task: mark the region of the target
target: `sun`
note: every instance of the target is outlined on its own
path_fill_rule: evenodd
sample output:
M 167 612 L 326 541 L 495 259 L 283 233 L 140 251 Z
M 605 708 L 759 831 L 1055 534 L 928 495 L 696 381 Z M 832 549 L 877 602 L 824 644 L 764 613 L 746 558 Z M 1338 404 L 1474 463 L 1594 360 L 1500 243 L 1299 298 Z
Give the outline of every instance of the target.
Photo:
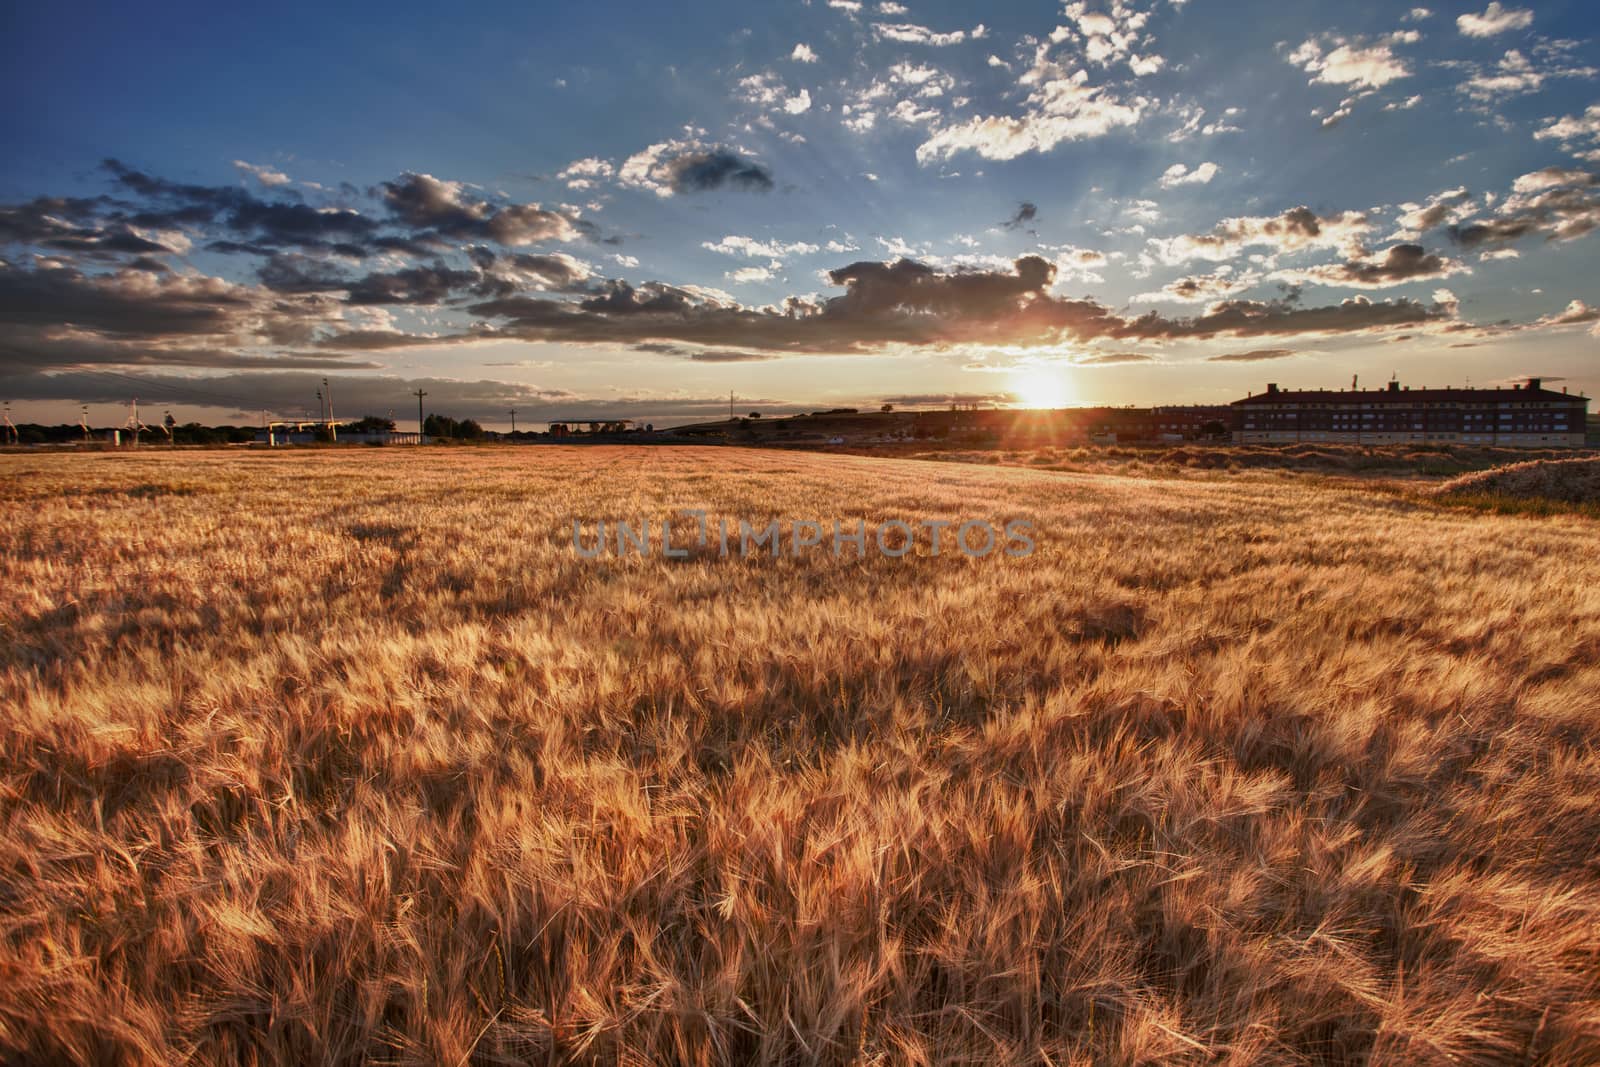
M 1013 377 L 1013 388 L 1020 404 L 1026 408 L 1047 409 L 1067 407 L 1072 398 L 1072 391 L 1065 375 L 1060 368 L 1048 366 L 1035 366 L 1017 372 Z

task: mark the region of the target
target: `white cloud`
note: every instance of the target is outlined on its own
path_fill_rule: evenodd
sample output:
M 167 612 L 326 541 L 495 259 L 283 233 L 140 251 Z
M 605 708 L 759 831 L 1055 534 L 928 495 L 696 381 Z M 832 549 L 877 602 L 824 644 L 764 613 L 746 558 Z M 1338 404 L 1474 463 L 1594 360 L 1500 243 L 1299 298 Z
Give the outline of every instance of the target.
M 828 6 L 833 9 L 840 10 L 852 15 L 858 14 L 861 10 L 863 5 L 859 0 L 828 0 Z
M 797 254 L 813 254 L 819 251 L 818 245 L 802 242 L 785 243 L 773 241 L 762 241 L 747 236 L 727 235 L 717 242 L 702 242 L 702 247 L 726 255 L 779 260 L 787 256 Z
M 1144 97 L 1119 98 L 1107 87 L 1090 85 L 1087 70 L 1071 71 L 1048 56 L 1049 45 L 1039 45 L 1033 66 L 1019 78 L 1019 84 L 1031 89 L 1021 113 L 1014 116 L 980 116 L 939 129 L 917 149 L 918 162 L 925 164 L 952 156 L 963 151 L 973 151 L 988 159 L 1008 160 L 1029 152 L 1046 152 L 1063 142 L 1099 137 L 1116 128 L 1135 125 L 1155 104 Z
M 1539 68 L 1520 51 L 1513 49 L 1506 52 L 1492 71 L 1480 70 L 1457 88 L 1479 102 L 1489 102 L 1499 97 L 1523 94 L 1539 90 L 1547 79 L 1555 77 L 1593 78 L 1600 72 L 1594 67 L 1569 67 L 1550 62 Z
M 810 109 L 812 101 L 809 92 L 802 88 L 798 93 L 784 101 L 783 108 L 788 114 L 800 114 Z
M 1493 36 L 1512 30 L 1528 28 L 1533 22 L 1532 10 L 1505 8 L 1496 0 L 1491 2 L 1482 14 L 1465 14 L 1457 18 L 1458 29 L 1464 35 L 1481 38 Z
M 1548 124 L 1535 133 L 1535 139 L 1555 139 L 1561 141 L 1566 148 L 1585 160 L 1600 163 L 1600 103 L 1588 107 L 1582 115 L 1545 120 Z
M 1167 284 L 1159 290 L 1138 294 L 1133 299 L 1138 302 L 1174 301 L 1184 303 L 1206 303 L 1227 298 L 1253 286 L 1261 281 L 1260 272 L 1246 271 L 1236 274 L 1231 265 L 1223 264 L 1212 273 L 1186 276 Z
M 1162 188 L 1171 188 L 1182 185 L 1201 184 L 1208 184 L 1220 170 L 1219 166 L 1212 162 L 1202 162 L 1191 171 L 1184 163 L 1174 164 L 1165 171 L 1160 181 Z
M 1308 39 L 1288 57 L 1289 62 L 1314 75 L 1312 82 L 1352 86 L 1361 89 L 1376 89 L 1412 74 L 1404 60 L 1393 53 L 1392 45 L 1415 43 L 1421 36 L 1414 31 L 1400 31 L 1374 43 L 1364 44 L 1337 37 L 1324 40 L 1316 38 Z
M 286 174 L 263 165 L 256 165 L 240 160 L 233 160 L 234 167 L 255 177 L 263 186 L 274 187 L 288 184 L 291 180 Z
M 1513 184 L 1513 191 L 1520 194 L 1535 193 L 1550 189 L 1589 184 L 1596 181 L 1596 176 L 1587 171 L 1553 166 L 1519 176 Z
M 1143 32 L 1149 18 L 1149 12 L 1136 10 L 1123 0 L 1113 0 L 1109 11 L 1090 11 L 1086 2 L 1073 2 L 1066 4 L 1063 10 L 1071 25 L 1057 27 L 1050 36 L 1051 43 L 1070 41 L 1081 43 L 1083 54 L 1093 63 L 1104 67 L 1125 60 L 1136 75 L 1147 75 L 1160 69 L 1166 62 L 1158 55 L 1137 53 L 1134 49 L 1149 46 L 1153 40 Z
M 773 272 L 766 267 L 750 266 L 737 269 L 725 274 L 728 279 L 738 283 L 761 282 L 770 280 L 773 276 Z
M 981 23 L 969 33 L 962 30 L 940 33 L 920 25 L 908 23 L 893 24 L 879 23 L 873 27 L 878 37 L 901 43 L 918 44 L 936 47 L 945 47 L 962 43 L 970 37 L 975 40 L 987 36 L 987 29 Z
M 566 182 L 569 188 L 579 190 L 591 189 L 597 181 L 611 177 L 614 173 L 613 165 L 608 161 L 594 157 L 590 157 L 574 161 L 557 173 L 557 177 Z
M 804 43 L 797 43 L 790 55 L 790 59 L 797 62 L 810 64 L 817 62 L 818 58 L 816 54 L 810 46 Z
M 1177 265 L 1196 259 L 1219 262 L 1235 258 L 1249 247 L 1268 247 L 1274 254 L 1291 253 L 1311 249 L 1336 249 L 1353 258 L 1364 254 L 1362 241 L 1372 228 L 1365 214 L 1349 211 L 1330 216 L 1319 216 L 1303 205 L 1276 216 L 1227 218 L 1208 233 L 1167 238 L 1151 238 L 1149 243 L 1161 261 L 1169 265 Z
M 1466 186 L 1443 191 L 1430 197 L 1425 205 L 1409 202 L 1398 205 L 1401 212 L 1397 220 L 1398 230 L 1388 239 L 1398 241 L 1415 241 L 1423 234 L 1442 224 L 1461 222 L 1475 214 L 1477 209 Z

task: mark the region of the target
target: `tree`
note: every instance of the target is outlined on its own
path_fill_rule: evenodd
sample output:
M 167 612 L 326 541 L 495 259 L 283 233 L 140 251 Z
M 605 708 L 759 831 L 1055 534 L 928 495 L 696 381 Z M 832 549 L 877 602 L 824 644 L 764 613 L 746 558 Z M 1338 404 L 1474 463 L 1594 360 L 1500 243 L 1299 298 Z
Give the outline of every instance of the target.
M 756 411 L 751 411 L 748 417 L 751 419 L 757 419 L 761 418 L 761 414 Z
M 485 434 L 481 425 L 472 419 L 459 420 L 443 415 L 431 414 L 424 420 L 423 431 L 426 435 L 443 439 L 453 439 L 457 438 L 473 440 L 481 439 Z
M 883 413 L 891 413 L 894 409 L 894 405 L 891 403 L 884 403 L 879 410 Z
M 364 433 L 378 433 L 392 431 L 397 427 L 394 419 L 372 415 L 365 415 L 360 419 L 346 425 L 345 429 L 349 432 Z

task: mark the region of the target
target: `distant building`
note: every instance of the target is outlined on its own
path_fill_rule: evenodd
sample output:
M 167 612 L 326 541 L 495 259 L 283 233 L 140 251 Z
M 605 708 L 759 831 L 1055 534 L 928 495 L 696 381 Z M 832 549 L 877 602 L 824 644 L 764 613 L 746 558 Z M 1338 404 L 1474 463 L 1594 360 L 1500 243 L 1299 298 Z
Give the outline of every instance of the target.
M 394 430 L 361 431 L 344 429 L 345 424 L 339 421 L 317 420 L 281 420 L 271 422 L 263 429 L 255 432 L 254 443 L 271 447 L 291 445 L 307 445 L 319 442 L 345 444 L 413 445 L 429 443 L 429 437 L 420 433 Z
M 1412 389 L 1392 380 L 1384 390 L 1284 390 L 1270 383 L 1266 391 L 1234 402 L 1233 439 L 1235 443 L 1286 443 L 1327 442 L 1365 444 L 1408 444 L 1451 443 L 1535 447 L 1584 447 L 1588 402 L 1587 397 L 1544 389 L 1540 380 L 1532 377 L 1525 384 L 1502 388 Z

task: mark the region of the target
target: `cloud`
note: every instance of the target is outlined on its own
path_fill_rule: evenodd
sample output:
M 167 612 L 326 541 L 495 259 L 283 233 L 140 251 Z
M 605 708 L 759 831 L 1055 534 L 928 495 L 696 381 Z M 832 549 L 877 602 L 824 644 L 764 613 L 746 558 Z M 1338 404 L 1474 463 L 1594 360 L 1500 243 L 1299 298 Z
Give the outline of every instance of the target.
M 487 422 L 502 420 L 508 408 L 517 409 L 519 426 L 553 419 L 632 418 L 641 421 L 716 418 L 726 416 L 727 398 L 635 395 L 612 398 L 585 397 L 563 389 L 500 380 L 376 375 L 342 375 L 331 379 L 341 412 L 382 414 L 393 410 L 409 427 L 406 411 L 415 412 L 414 391 L 426 391 L 428 411 Z M 139 372 L 115 376 L 80 371 L 0 377 L 9 397 L 30 400 L 68 400 L 79 403 L 125 403 L 131 394 L 156 403 L 182 404 L 227 412 L 233 417 L 253 424 L 263 410 L 295 417 L 316 406 L 316 393 L 322 386 L 323 374 L 286 371 L 229 373 L 200 377 Z M 740 402 L 775 414 L 796 413 L 804 409 L 784 401 L 752 397 Z
M 1222 354 L 1208 357 L 1208 362 L 1257 362 L 1288 358 L 1298 354 L 1296 350 L 1284 348 L 1272 348 Z
M 65 265 L 28 269 L 0 262 L 0 363 L 11 368 L 47 368 L 86 364 L 202 366 L 275 366 L 282 356 L 246 351 L 255 348 L 309 343 L 319 334 L 339 328 L 342 305 L 322 294 L 288 295 L 194 273 L 156 272 L 132 269 L 92 274 Z M 318 353 L 319 364 L 329 353 Z
M 1153 38 L 1143 32 L 1149 18 L 1148 11 L 1140 11 L 1122 0 L 1115 0 L 1106 11 L 1090 11 L 1088 3 L 1074 2 L 1066 4 L 1063 10 L 1071 26 L 1057 26 L 1049 38 L 1054 43 L 1070 42 L 1081 46 L 1083 54 L 1089 61 L 1100 66 L 1106 66 L 1125 61 L 1136 77 L 1155 73 L 1166 64 L 1160 55 L 1138 51 L 1153 46 Z
M 1592 185 L 1600 180 L 1597 176 L 1589 171 L 1551 166 L 1519 176 L 1514 182 L 1513 187 L 1514 192 L 1521 194 L 1537 193 L 1554 188 L 1579 185 Z
M 1199 184 L 1208 184 L 1221 169 L 1217 164 L 1210 162 L 1202 162 L 1191 171 L 1186 164 L 1180 163 L 1173 164 L 1163 174 L 1160 183 L 1163 188 L 1171 188 L 1184 185 Z
M 810 64 L 818 62 L 818 56 L 808 44 L 802 43 L 797 43 L 790 55 L 790 59 L 796 62 Z
M 1527 236 L 1539 235 L 1553 241 L 1571 241 L 1600 229 L 1600 177 L 1585 171 L 1552 168 L 1519 177 L 1522 187 L 1498 204 L 1494 216 L 1482 220 L 1451 225 L 1449 233 L 1464 248 L 1492 247 L 1510 243 Z
M 1581 300 L 1573 299 L 1562 312 L 1544 316 L 1529 325 L 1533 328 L 1549 328 L 1574 325 L 1584 325 L 1600 322 L 1600 308 L 1591 307 Z
M 458 239 L 489 240 L 503 245 L 518 246 L 548 241 L 571 241 L 580 238 L 580 232 L 568 215 L 533 204 L 493 205 L 468 193 L 463 183 L 438 179 L 430 175 L 407 172 L 394 181 L 379 183 L 381 196 L 393 216 L 411 227 L 431 230 Z
M 1104 353 L 1088 354 L 1076 357 L 1071 362 L 1076 366 L 1093 367 L 1158 362 L 1158 358 L 1152 355 L 1135 352 L 1118 352 L 1116 353 Z
M 802 255 L 818 253 L 819 249 L 817 245 L 805 242 L 762 241 L 754 238 L 737 235 L 727 235 L 716 242 L 702 242 L 702 248 L 726 255 L 773 259 L 779 259 L 798 254 Z
M 1272 217 L 1241 217 L 1224 219 L 1210 233 L 1162 239 L 1152 237 L 1150 244 L 1163 263 L 1178 265 L 1197 258 L 1218 261 L 1232 259 L 1250 247 L 1267 247 L 1281 254 L 1316 248 L 1342 249 L 1359 252 L 1361 239 L 1370 231 L 1370 223 L 1364 214 L 1348 211 L 1338 215 L 1320 216 L 1307 207 L 1301 206 Z
M 618 171 L 618 179 L 624 185 L 650 190 L 662 197 L 685 193 L 704 192 L 726 189 L 753 192 L 769 192 L 775 185 L 770 169 L 726 147 L 703 145 L 695 141 L 674 141 L 653 145 L 629 158 Z
M 1100 137 L 1119 127 L 1134 126 L 1156 103 L 1142 96 L 1120 97 L 1108 87 L 1091 85 L 1086 69 L 1072 69 L 1050 56 L 1051 43 L 1038 44 L 1032 66 L 1017 81 L 1029 91 L 1020 113 L 1012 116 L 980 116 L 939 128 L 917 148 L 917 160 L 924 165 L 970 150 L 987 159 L 1008 160 L 1029 152 L 1048 152 L 1060 143 Z
M 613 176 L 615 167 L 608 161 L 594 157 L 590 157 L 574 161 L 557 173 L 557 177 L 566 182 L 569 188 L 576 190 L 587 190 L 594 187 L 599 181 Z
M 671 356 L 699 362 L 723 363 L 769 361 L 780 357 L 772 353 L 764 353 L 729 350 L 692 348 L 670 344 L 645 343 L 632 346 L 634 351 Z
M 773 276 L 773 272 L 770 268 L 758 266 L 749 266 L 726 272 L 725 277 L 734 282 L 743 283 L 769 281 Z
M 1227 297 L 1255 285 L 1261 280 L 1259 274 L 1254 272 L 1235 274 L 1231 266 L 1224 265 L 1213 273 L 1187 276 L 1167 284 L 1160 291 L 1138 295 L 1134 299 L 1140 302 L 1168 300 L 1187 303 L 1199 303 L 1213 301 Z
M 1393 45 L 1414 43 L 1421 39 L 1417 31 L 1400 31 L 1375 42 L 1365 43 L 1340 37 L 1314 37 L 1307 40 L 1288 57 L 1290 63 L 1314 75 L 1311 82 L 1349 86 L 1360 89 L 1376 90 L 1394 81 L 1410 76 L 1411 72 L 1405 61 L 1393 53 Z
M 291 180 L 286 174 L 265 166 L 251 164 L 241 160 L 233 160 L 233 166 L 238 169 L 255 177 L 261 185 L 268 187 L 287 185 Z
M 496 338 L 596 344 L 658 342 L 798 353 L 877 352 L 888 348 L 988 344 L 1045 345 L 1102 338 L 1137 340 L 1373 332 L 1452 321 L 1456 308 L 1404 300 L 1374 302 L 1358 296 L 1330 307 L 1300 307 L 1297 292 L 1276 301 L 1222 301 L 1193 318 L 1173 319 L 1153 312 L 1129 319 L 1094 301 L 1057 298 L 1049 293 L 1056 267 L 1038 256 L 1023 256 L 1008 271 L 961 268 L 942 271 L 911 260 L 862 261 L 829 272 L 828 281 L 845 292 L 827 299 L 790 297 L 780 307 L 752 308 L 661 283 L 610 283 L 604 293 L 578 302 L 516 297 L 472 305 L 471 312 L 494 323 L 483 328 Z
M 1031 202 L 1025 201 L 1020 203 L 1015 213 L 1001 225 L 1004 229 L 1015 230 L 1033 222 L 1037 216 L 1037 206 Z
M 942 407 L 950 405 L 994 405 L 1012 403 L 1017 399 L 1014 394 L 1005 392 L 993 393 L 934 393 L 908 394 L 883 397 L 879 402 L 907 408 L 928 407 Z
M 1291 283 L 1363 288 L 1382 288 L 1419 281 L 1443 278 L 1462 273 L 1470 273 L 1470 268 L 1456 261 L 1428 252 L 1419 244 L 1406 243 L 1393 245 L 1379 258 L 1364 256 L 1341 264 L 1323 265 L 1280 272 L 1275 276 Z
M 379 222 L 349 208 L 317 208 L 297 200 L 262 200 L 241 188 L 223 186 L 217 187 L 171 182 L 134 169 L 113 158 L 102 163 L 118 190 L 144 198 L 146 203 L 125 209 L 104 203 L 115 222 L 134 227 L 178 232 L 189 227 L 215 225 L 245 239 L 246 245 L 228 241 L 221 250 L 230 251 L 238 247 L 279 248 L 292 246 L 327 249 L 354 256 L 366 255 L 370 243 L 381 228 Z
M 1594 78 L 1600 71 L 1593 67 L 1564 65 L 1552 56 L 1542 58 L 1538 67 L 1517 49 L 1506 52 L 1493 69 L 1478 69 L 1469 79 L 1458 86 L 1458 90 L 1481 103 L 1488 103 L 1504 97 L 1521 95 L 1538 91 L 1549 78 Z
M 1547 124 L 1533 135 L 1539 140 L 1554 139 L 1560 141 L 1571 150 L 1576 151 L 1585 159 L 1600 163 L 1600 103 L 1589 106 L 1582 115 L 1568 116 L 1558 119 L 1546 119 Z M 1588 145 L 1588 150 L 1584 152 L 1585 141 Z
M 987 29 L 980 24 L 969 33 L 962 30 L 940 33 L 923 26 L 909 23 L 893 24 L 878 23 L 874 27 L 874 32 L 881 39 L 902 43 L 918 44 L 936 47 L 943 47 L 959 44 L 969 39 L 981 39 L 987 35 Z
M 1464 186 L 1443 191 L 1430 197 L 1425 205 L 1409 202 L 1399 205 L 1401 213 L 1397 221 L 1399 229 L 1394 239 L 1414 239 L 1447 221 L 1458 222 L 1472 215 L 1476 210 L 1471 201 L 1471 194 Z
M 1466 36 L 1481 38 L 1491 37 L 1507 31 L 1526 28 L 1532 24 L 1534 16 L 1532 10 L 1507 8 L 1495 0 L 1480 14 L 1465 13 L 1457 18 L 1457 29 Z

